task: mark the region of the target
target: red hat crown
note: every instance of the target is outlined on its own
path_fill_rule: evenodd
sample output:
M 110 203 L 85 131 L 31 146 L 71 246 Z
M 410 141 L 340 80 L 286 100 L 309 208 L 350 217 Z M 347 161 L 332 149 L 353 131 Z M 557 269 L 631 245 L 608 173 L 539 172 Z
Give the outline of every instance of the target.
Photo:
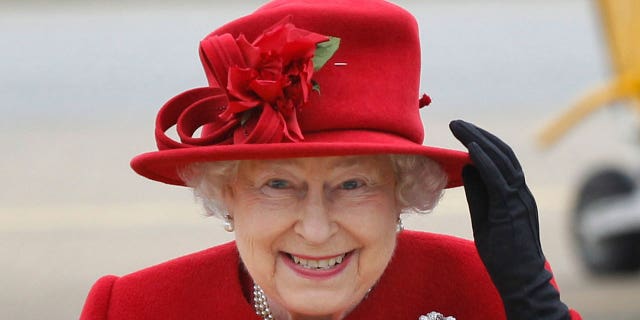
M 381 0 L 279 0 L 270 2 L 251 14 L 227 24 L 205 37 L 200 44 L 200 55 L 210 86 L 190 90 L 171 99 L 159 112 L 156 124 L 156 136 L 159 152 L 144 154 L 134 159 L 131 164 L 137 172 L 152 179 L 175 184 L 182 184 L 176 173 L 178 167 L 197 161 L 207 161 L 382 153 L 405 153 L 429 156 L 440 162 L 447 171 L 458 171 L 467 158 L 462 152 L 421 146 L 424 136 L 419 107 L 429 102 L 425 97 L 419 101 L 420 65 L 420 45 L 417 24 L 413 16 L 401 8 Z M 313 61 L 326 46 L 331 47 L 330 54 L 324 55 L 321 68 Z M 164 133 L 175 125 L 178 132 L 179 142 L 170 138 Z M 458 183 L 456 178 L 450 181 L 450 186 Z M 202 127 L 201 136 L 193 136 Z

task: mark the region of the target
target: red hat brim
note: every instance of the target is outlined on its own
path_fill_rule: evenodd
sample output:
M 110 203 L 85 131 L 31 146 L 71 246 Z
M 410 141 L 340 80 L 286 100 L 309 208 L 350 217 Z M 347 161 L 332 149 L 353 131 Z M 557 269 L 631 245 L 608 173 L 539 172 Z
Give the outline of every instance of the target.
M 153 180 L 170 184 L 184 186 L 183 182 L 179 175 L 179 170 L 192 163 L 232 160 L 270 159 L 308 157 L 337 156 L 377 154 L 409 154 L 425 156 L 439 163 L 448 176 L 447 188 L 457 187 L 462 185 L 461 173 L 464 166 L 470 163 L 470 159 L 467 153 L 462 151 L 420 145 L 396 135 L 381 132 L 360 130 L 342 130 L 338 131 L 311 133 L 305 133 L 305 141 L 290 143 L 246 144 L 201 146 L 196 148 L 181 148 L 145 153 L 134 158 L 131 162 L 132 168 L 141 175 Z

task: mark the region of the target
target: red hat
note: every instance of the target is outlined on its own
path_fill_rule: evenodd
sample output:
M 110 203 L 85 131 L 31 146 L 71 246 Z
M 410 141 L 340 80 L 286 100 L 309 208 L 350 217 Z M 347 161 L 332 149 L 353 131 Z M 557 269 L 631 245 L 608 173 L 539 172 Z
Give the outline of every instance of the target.
M 440 164 L 449 177 L 447 188 L 461 185 L 461 168 L 470 161 L 466 152 L 423 146 L 424 130 L 418 109 L 428 103 L 426 96 L 419 100 L 420 64 L 420 46 L 417 24 L 413 16 L 402 8 L 381 0 L 275 0 L 263 6 L 252 14 L 229 23 L 205 37 L 200 44 L 200 55 L 210 86 L 186 91 L 169 100 L 158 113 L 155 134 L 159 151 L 142 154 L 132 160 L 131 167 L 145 177 L 170 184 L 183 185 L 177 171 L 189 163 L 210 161 L 377 154 L 414 154 L 429 157 Z M 179 137 L 178 142 L 165 134 L 174 127 Z

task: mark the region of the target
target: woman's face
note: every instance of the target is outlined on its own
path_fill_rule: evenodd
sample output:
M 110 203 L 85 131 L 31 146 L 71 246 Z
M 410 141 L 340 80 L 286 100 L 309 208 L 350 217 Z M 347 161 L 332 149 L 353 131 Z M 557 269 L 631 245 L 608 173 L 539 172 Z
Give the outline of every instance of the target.
M 396 224 L 399 212 L 395 196 L 395 177 L 390 159 L 386 156 L 337 157 L 299 158 L 280 160 L 240 161 L 237 177 L 225 190 L 225 202 L 234 220 L 236 241 L 242 260 L 255 282 L 263 288 L 275 313 L 286 311 L 292 318 L 325 315 L 335 318 L 343 316 L 362 300 L 383 272 L 391 258 L 396 242 Z

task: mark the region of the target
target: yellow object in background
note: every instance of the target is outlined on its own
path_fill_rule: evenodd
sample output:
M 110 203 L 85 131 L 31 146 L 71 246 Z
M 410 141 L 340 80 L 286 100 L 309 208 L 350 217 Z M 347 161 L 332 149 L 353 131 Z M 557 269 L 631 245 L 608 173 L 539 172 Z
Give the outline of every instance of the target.
M 640 0 L 598 0 L 598 6 L 614 72 L 614 77 L 609 82 L 587 94 L 569 109 L 565 111 L 558 117 L 545 126 L 538 137 L 539 144 L 543 147 L 549 147 L 555 143 L 572 128 L 587 116 L 596 110 L 617 101 L 624 100 L 628 101 L 628 105 L 632 107 L 640 113 Z

